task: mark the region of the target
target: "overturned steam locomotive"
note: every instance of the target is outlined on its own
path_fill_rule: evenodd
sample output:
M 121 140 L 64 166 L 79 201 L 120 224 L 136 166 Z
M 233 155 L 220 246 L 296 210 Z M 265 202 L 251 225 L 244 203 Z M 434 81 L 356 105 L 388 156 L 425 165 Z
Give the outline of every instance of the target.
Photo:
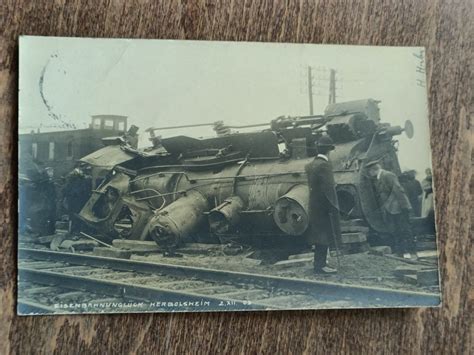
M 378 100 L 368 99 L 328 105 L 323 115 L 298 117 L 280 117 L 274 120 L 261 131 L 246 133 L 232 133 L 232 128 L 220 122 L 215 125 L 216 137 L 199 139 L 183 136 L 161 139 L 154 135 L 155 128 L 150 130 L 154 147 L 141 151 L 134 150 L 122 145 L 107 146 L 85 158 L 88 163 L 112 167 L 81 211 L 80 218 L 100 234 L 108 237 L 142 240 L 152 239 L 165 248 L 171 248 L 199 235 L 253 239 L 259 236 L 303 240 L 310 222 L 308 216 L 308 188 L 304 168 L 317 153 L 315 144 L 325 133 L 331 137 L 337 147 L 330 156 L 334 171 L 341 218 L 348 220 L 362 220 L 373 230 L 383 233 L 386 227 L 369 179 L 364 172 L 364 163 L 378 158 L 384 168 L 399 174 L 400 170 L 397 155 L 397 141 L 393 138 L 404 131 L 411 138 L 414 131 L 409 120 L 403 127 L 380 123 Z

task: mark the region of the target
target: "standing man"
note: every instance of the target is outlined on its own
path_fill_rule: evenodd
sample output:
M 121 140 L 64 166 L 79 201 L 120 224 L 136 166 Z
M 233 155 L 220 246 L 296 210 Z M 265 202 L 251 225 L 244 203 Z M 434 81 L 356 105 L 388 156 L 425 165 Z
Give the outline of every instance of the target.
M 72 221 L 72 230 L 77 231 L 81 222 L 76 216 L 81 210 L 90 198 L 92 191 L 92 178 L 85 166 L 81 167 L 77 167 L 65 177 L 65 183 L 63 187 L 63 207 L 69 216 L 69 220 Z
M 392 246 L 396 254 L 407 258 L 411 257 L 410 253 L 415 253 L 415 246 L 409 223 L 409 214 L 411 207 L 409 200 L 397 177 L 394 173 L 382 169 L 378 161 L 373 161 L 364 165 L 367 169 L 369 176 L 375 179 L 374 183 L 379 205 L 383 212 L 384 218 L 392 238 Z
M 123 137 L 126 143 L 128 143 L 133 149 L 137 149 L 138 145 L 138 135 L 137 133 L 139 129 L 140 128 L 134 125 L 131 125 L 131 126 L 127 132 L 125 133 Z
M 407 178 L 406 184 L 404 187 L 406 193 L 409 200 L 414 213 L 414 216 L 419 217 L 421 214 L 421 196 L 423 191 L 420 182 L 416 178 L 416 174 L 417 174 L 415 170 L 410 170 L 406 172 Z
M 332 166 L 329 160 L 329 154 L 335 147 L 331 138 L 327 136 L 322 136 L 316 145 L 318 154 L 314 160 L 305 166 L 305 170 L 308 178 L 309 196 L 309 207 L 310 227 L 307 236 L 308 242 L 314 246 L 314 272 L 320 274 L 326 274 L 337 273 L 336 269 L 332 268 L 327 265 L 327 255 L 330 246 L 336 246 L 340 245 L 340 228 L 339 211 Z

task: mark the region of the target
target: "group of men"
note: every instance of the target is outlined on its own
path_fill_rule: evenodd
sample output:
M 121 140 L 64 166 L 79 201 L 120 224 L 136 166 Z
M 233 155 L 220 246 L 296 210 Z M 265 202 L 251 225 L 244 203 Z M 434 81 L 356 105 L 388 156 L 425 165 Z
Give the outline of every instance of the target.
M 432 173 L 430 167 L 425 170 L 426 177 L 421 183 L 416 178 L 417 171 L 413 170 L 409 170 L 402 173 L 399 180 L 406 193 L 412 207 L 411 214 L 416 217 L 428 217 L 433 210 L 432 187 Z
M 421 215 L 425 218 L 427 213 L 425 210 L 432 209 L 432 194 L 431 169 L 426 169 L 427 177 L 421 185 L 415 178 L 413 171 L 408 174 L 405 186 L 409 193 L 405 190 L 396 174 L 390 171 L 384 170 L 378 160 L 365 162 L 364 168 L 366 176 L 372 181 L 378 205 L 381 211 L 389 233 L 394 253 L 405 258 L 416 258 L 416 251 L 414 239 L 410 226 L 410 215 Z M 318 274 L 328 274 L 334 273 L 338 271 L 327 264 L 327 256 L 329 247 L 339 247 L 341 238 L 339 212 L 333 172 L 329 157 L 330 153 L 335 147 L 330 137 L 322 135 L 316 146 L 318 153 L 314 160 L 305 167 L 308 180 L 309 192 L 309 207 L 310 227 L 307 237 L 309 244 L 314 245 L 314 271 Z M 422 205 L 419 201 L 422 194 Z

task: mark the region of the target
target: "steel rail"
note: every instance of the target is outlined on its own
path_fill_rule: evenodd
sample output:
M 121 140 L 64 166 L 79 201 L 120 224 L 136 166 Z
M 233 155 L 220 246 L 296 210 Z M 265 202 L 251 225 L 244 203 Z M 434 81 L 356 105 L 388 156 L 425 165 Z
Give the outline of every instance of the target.
M 322 301 L 352 300 L 353 306 L 343 306 L 339 308 L 390 307 L 434 307 L 440 305 L 440 295 L 433 293 L 390 289 L 386 288 L 362 286 L 325 281 L 321 281 L 239 272 L 178 265 L 111 258 L 34 249 L 20 248 L 18 258 L 19 260 L 28 258 L 66 262 L 70 264 L 103 267 L 108 267 L 115 270 L 140 272 L 142 273 L 170 275 L 188 279 L 195 278 L 208 281 L 249 284 L 270 288 L 286 290 L 296 292 L 303 292 Z
M 173 311 L 188 311 L 193 308 L 188 304 L 197 304 L 200 306 L 195 310 L 214 311 L 220 311 L 223 307 L 219 304 L 226 303 L 226 310 L 237 310 L 241 309 L 256 310 L 260 310 L 272 308 L 278 308 L 252 302 L 248 305 L 241 300 L 210 295 L 199 294 L 186 291 L 174 290 L 163 288 L 146 286 L 120 281 L 103 279 L 95 277 L 74 275 L 48 270 L 39 270 L 32 268 L 26 268 L 20 267 L 18 270 L 18 279 L 23 282 L 31 282 L 90 292 L 124 297 L 128 299 L 152 303 L 157 301 L 161 302 L 186 305 L 181 309 L 173 309 Z M 150 309 L 150 311 L 159 311 L 156 306 L 155 309 Z M 117 311 L 123 311 L 122 308 Z
M 19 298 L 17 302 L 17 310 L 19 315 L 43 314 L 52 314 L 57 313 L 58 310 L 53 307 L 40 303 L 21 298 Z M 64 313 L 71 313 L 69 312 L 61 312 Z

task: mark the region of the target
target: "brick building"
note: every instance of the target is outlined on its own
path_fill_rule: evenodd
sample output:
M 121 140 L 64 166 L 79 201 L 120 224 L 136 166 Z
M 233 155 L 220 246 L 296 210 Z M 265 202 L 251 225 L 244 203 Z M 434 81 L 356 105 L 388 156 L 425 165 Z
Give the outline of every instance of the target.
M 55 178 L 63 176 L 71 171 L 80 158 L 102 147 L 103 147 L 102 138 L 121 135 L 127 130 L 127 117 L 116 115 L 93 115 L 89 128 L 65 131 L 19 134 L 19 153 L 20 171 L 21 167 L 22 157 L 30 156 L 44 167 L 49 167 L 53 168 Z

